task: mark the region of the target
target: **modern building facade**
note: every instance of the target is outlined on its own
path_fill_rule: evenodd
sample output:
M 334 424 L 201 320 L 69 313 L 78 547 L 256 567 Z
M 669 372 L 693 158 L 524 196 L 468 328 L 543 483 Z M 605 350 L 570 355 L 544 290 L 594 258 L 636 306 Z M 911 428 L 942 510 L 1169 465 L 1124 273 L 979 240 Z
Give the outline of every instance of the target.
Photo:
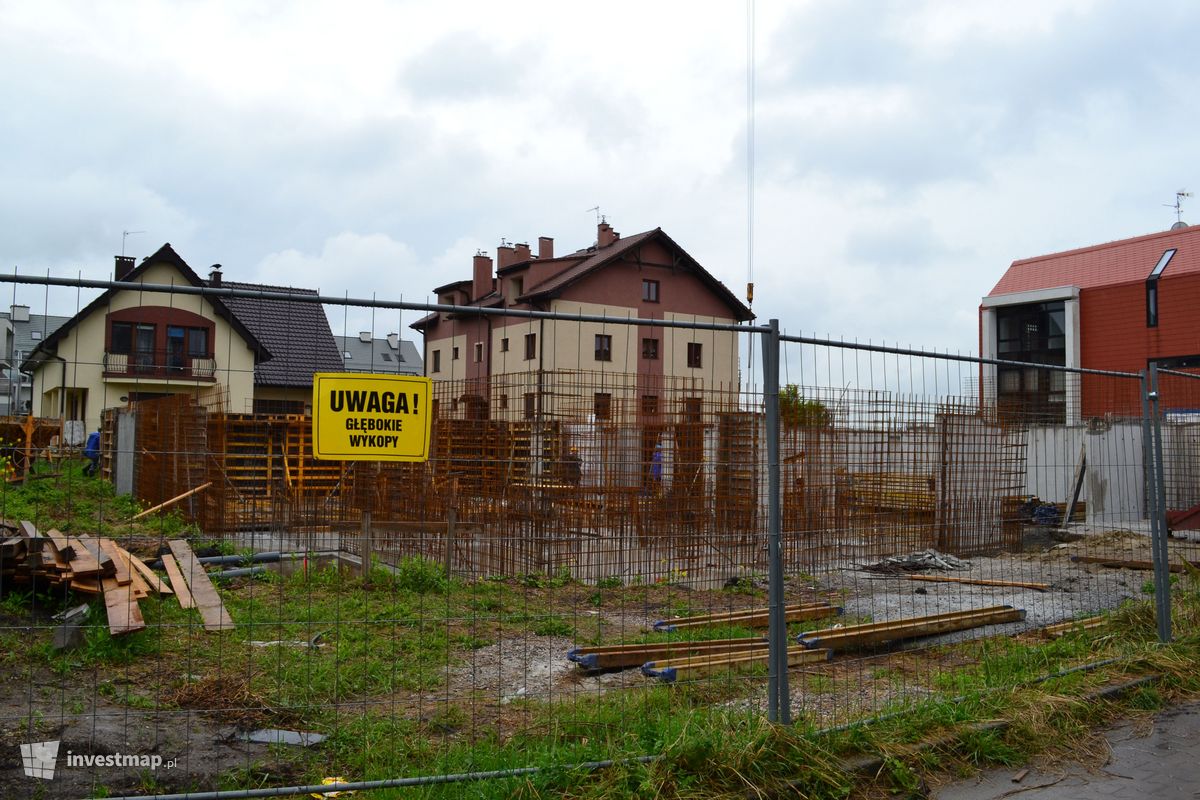
M 986 357 L 1043 364 L 1129 372 L 1143 371 L 1153 362 L 1163 367 L 1186 369 L 1200 365 L 1200 227 L 1180 225 L 1163 232 L 1015 261 L 979 306 L 980 353 Z M 1044 369 L 984 366 L 983 391 L 1001 406 L 1019 406 L 1039 420 L 1072 424 L 1113 413 L 1137 411 L 1137 383 Z

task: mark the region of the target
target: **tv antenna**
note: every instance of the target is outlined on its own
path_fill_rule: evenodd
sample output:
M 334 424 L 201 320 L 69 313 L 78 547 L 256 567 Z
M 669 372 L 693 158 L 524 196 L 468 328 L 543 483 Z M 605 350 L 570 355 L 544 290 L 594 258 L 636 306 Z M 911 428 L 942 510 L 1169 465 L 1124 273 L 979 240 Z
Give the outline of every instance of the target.
M 1175 193 L 1176 199 L 1173 204 L 1162 204 L 1166 207 L 1170 207 L 1174 208 L 1177 217 L 1177 221 L 1176 225 L 1180 225 L 1182 222 L 1181 212 L 1182 200 L 1186 198 L 1191 198 L 1194 194 L 1185 190 L 1180 190 Z
M 596 206 L 585 210 L 588 212 L 594 212 L 596 216 L 596 220 L 598 225 L 605 221 L 605 217 L 600 213 L 600 207 Z
M 122 230 L 122 237 L 121 256 L 125 257 L 125 252 L 126 241 L 129 235 L 142 234 L 147 231 L 142 230 L 128 231 L 130 230 Z

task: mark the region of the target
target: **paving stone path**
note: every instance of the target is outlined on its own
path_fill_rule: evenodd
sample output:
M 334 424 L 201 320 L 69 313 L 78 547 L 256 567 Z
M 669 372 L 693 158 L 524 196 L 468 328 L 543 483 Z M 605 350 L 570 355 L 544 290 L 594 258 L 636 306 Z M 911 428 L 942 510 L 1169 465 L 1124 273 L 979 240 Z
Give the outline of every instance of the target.
M 1017 768 L 990 770 L 975 777 L 942 787 L 930 795 L 937 800 L 999 800 L 1004 797 L 1024 800 L 1197 800 L 1200 796 L 1200 702 L 1193 702 L 1163 711 L 1155 715 L 1149 736 L 1129 722 L 1121 722 L 1105 733 L 1111 748 L 1111 761 L 1098 770 L 1075 764 L 1065 764 L 1048 771 L 1033 769 L 1018 783 L 1011 779 L 1021 771 Z

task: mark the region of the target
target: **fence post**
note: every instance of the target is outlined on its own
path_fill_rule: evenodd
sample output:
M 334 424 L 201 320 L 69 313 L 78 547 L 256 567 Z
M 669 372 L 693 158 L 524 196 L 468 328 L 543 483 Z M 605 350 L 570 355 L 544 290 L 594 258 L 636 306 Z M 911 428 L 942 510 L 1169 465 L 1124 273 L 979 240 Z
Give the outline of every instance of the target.
M 1158 637 L 1161 643 L 1169 643 L 1172 639 L 1171 625 L 1170 570 L 1167 542 L 1168 537 L 1166 517 L 1165 474 L 1164 466 L 1157 364 L 1151 361 L 1149 372 L 1149 390 L 1145 393 L 1149 408 L 1149 421 L 1151 436 L 1151 495 L 1153 499 L 1151 506 L 1151 525 L 1152 557 L 1154 572 L 1156 617 Z
M 769 660 L 768 717 L 770 721 L 789 725 L 791 721 L 789 686 L 788 682 L 787 631 L 784 607 L 784 577 L 781 534 L 779 387 L 780 344 L 778 319 L 771 319 L 768 324 L 769 330 L 763 332 L 762 342 L 766 438 L 767 442 L 768 501 L 769 607 Z

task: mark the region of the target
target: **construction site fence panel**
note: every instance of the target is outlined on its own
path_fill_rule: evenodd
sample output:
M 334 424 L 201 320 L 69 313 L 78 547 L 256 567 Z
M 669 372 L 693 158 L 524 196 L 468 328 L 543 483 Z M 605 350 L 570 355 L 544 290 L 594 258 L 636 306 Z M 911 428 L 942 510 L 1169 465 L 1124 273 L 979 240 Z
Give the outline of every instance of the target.
M 272 319 L 266 352 L 251 353 L 225 323 L 223 299 L 243 301 L 244 328 L 257 331 L 252 292 L 144 286 L 47 278 L 42 313 L 93 319 L 60 336 L 23 426 L 20 462 L 0 492 L 0 630 L 6 686 L 0 708 L 0 787 L 52 797 L 236 790 L 247 796 L 335 777 L 357 782 L 486 772 L 483 796 L 510 794 L 512 770 L 647 757 L 686 719 L 730 727 L 762 718 L 824 730 L 957 697 L 997 648 L 1038 641 L 1065 624 L 1107 625 L 1122 608 L 1151 606 L 1159 638 L 1170 639 L 1171 569 L 1200 554 L 1200 380 L 1185 369 L 1106 372 L 795 336 L 773 322 L 743 325 L 713 317 L 632 319 L 613 307 L 528 311 L 284 294 L 325 309 L 345 371 L 360 370 L 346 341 L 373 343 L 366 370 L 385 363 L 432 377 L 432 439 L 428 462 L 315 460 L 310 387 L 296 382 L 286 342 L 306 341 L 298 316 Z M 114 349 L 99 326 L 136 318 L 149 328 L 171 324 L 171 309 L 183 309 L 217 331 L 201 368 L 173 372 Z M 427 334 L 422 365 L 399 363 L 397 341 L 418 321 Z M 100 429 L 99 476 L 69 436 Z M 1045 655 L 1047 672 L 1078 666 L 1080 653 L 1065 647 Z M 162 756 L 101 769 L 92 756 Z M 26 772 L 35 757 L 58 764 L 50 777 Z M 526 775 L 547 792 L 562 778 Z

